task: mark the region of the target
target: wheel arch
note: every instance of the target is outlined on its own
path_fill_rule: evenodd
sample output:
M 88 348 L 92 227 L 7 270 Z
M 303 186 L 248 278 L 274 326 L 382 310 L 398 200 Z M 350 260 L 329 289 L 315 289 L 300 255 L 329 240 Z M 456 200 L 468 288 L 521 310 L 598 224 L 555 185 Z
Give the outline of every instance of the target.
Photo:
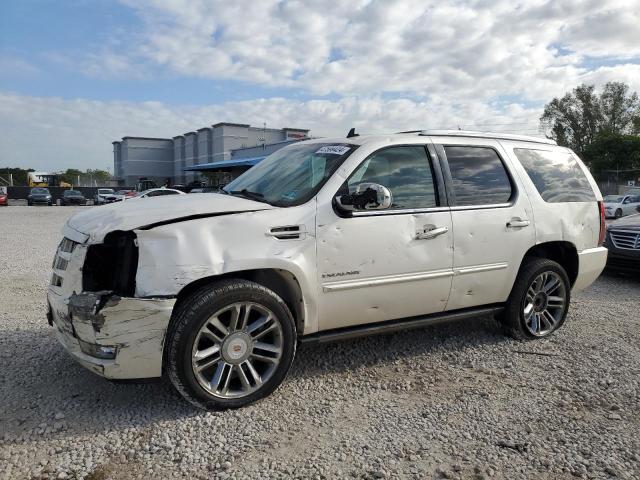
M 226 279 L 242 279 L 252 281 L 272 290 L 282 298 L 294 317 L 296 327 L 296 331 L 299 336 L 304 332 L 305 320 L 305 312 L 303 294 L 300 284 L 296 276 L 287 270 L 271 268 L 258 269 L 235 271 L 201 278 L 190 283 L 185 286 L 178 292 L 174 309 L 191 294 L 205 286 Z
M 555 261 L 563 267 L 569 278 L 572 288 L 579 274 L 579 259 L 577 249 L 573 243 L 566 241 L 552 241 L 538 244 L 530 248 L 524 255 L 521 265 L 522 266 L 528 258 L 546 258 Z

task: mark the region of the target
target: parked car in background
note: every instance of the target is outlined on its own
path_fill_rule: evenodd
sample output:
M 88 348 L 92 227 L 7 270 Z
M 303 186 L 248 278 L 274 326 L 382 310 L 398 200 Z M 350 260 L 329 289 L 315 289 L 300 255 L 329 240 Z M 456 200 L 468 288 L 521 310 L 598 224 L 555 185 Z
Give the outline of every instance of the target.
M 185 193 L 179 190 L 167 188 L 156 188 L 143 191 L 132 197 L 126 198 L 127 200 L 142 199 L 164 196 L 175 195 L 184 195 Z
M 27 199 L 29 206 L 36 205 L 52 205 L 52 197 L 50 192 L 47 188 L 39 187 L 35 187 L 31 189 Z
M 105 195 L 105 203 L 112 203 L 122 201 L 128 198 L 131 198 L 138 193 L 134 190 L 119 190 L 109 195 Z
M 87 201 L 83 194 L 77 190 L 65 190 L 61 199 L 61 206 L 76 205 L 86 205 Z
M 217 187 L 203 187 L 201 188 L 195 188 L 191 189 L 189 193 L 219 193 L 221 188 Z
M 623 216 L 636 213 L 636 209 L 640 204 L 640 195 L 608 195 L 604 197 L 605 214 L 607 218 L 620 218 Z
M 0 186 L 0 206 L 7 206 L 8 204 L 8 194 L 7 187 L 3 186 Z
M 108 378 L 130 379 L 166 376 L 190 403 L 206 409 L 242 407 L 272 393 L 284 379 L 292 363 L 298 343 L 318 343 L 425 326 L 448 320 L 472 320 L 493 314 L 509 335 L 521 340 L 547 338 L 565 323 L 572 295 L 593 283 L 606 265 L 604 212 L 601 193 L 585 165 L 572 151 L 544 138 L 463 131 L 421 131 L 392 135 L 367 135 L 303 141 L 281 148 L 227 185 L 222 194 L 186 195 L 85 210 L 70 218 L 64 228 L 48 292 L 48 317 L 62 345 L 86 368 Z
M 184 187 L 182 188 L 188 193 L 190 193 L 192 189 L 198 188 L 202 188 L 206 187 L 206 186 L 205 182 L 196 180 L 195 180 L 191 182 L 190 182 Z
M 640 205 L 636 209 L 636 214 L 627 216 L 610 223 L 607 227 L 605 245 L 609 251 L 607 263 L 607 267 L 613 270 L 636 274 L 640 276 Z
M 106 197 L 115 194 L 114 189 L 110 188 L 98 188 L 96 195 L 94 197 L 94 204 L 97 205 L 102 205 L 109 202 L 106 201 Z

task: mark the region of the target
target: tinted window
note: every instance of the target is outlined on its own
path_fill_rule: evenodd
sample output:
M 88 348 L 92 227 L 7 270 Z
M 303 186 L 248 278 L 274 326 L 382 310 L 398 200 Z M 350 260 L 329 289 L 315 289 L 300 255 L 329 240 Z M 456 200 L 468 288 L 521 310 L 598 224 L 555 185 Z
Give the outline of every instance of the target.
M 385 186 L 391 191 L 393 198 L 392 208 L 398 209 L 425 208 L 437 206 L 436 193 L 429 159 L 423 146 L 404 146 L 385 149 L 372 155 L 360 165 L 348 180 L 349 193 L 354 193 L 358 184 L 363 183 L 375 183 Z
M 445 146 L 445 150 L 452 178 L 453 190 L 455 197 L 455 205 L 462 206 L 500 204 L 507 203 L 512 196 L 512 187 L 507 173 L 497 153 L 493 149 L 485 147 L 455 146 Z
M 253 200 L 257 197 L 270 204 L 281 206 L 292 206 L 304 203 L 312 198 L 356 147 L 348 144 L 335 144 L 300 142 L 283 148 L 273 153 L 230 183 L 224 188 L 225 192 L 243 197 L 243 190 L 249 191 Z
M 514 153 L 523 166 L 543 199 L 548 203 L 571 202 L 583 202 L 595 200 L 595 196 L 587 178 L 572 154 L 564 151 L 551 151 L 527 149 L 514 149 Z

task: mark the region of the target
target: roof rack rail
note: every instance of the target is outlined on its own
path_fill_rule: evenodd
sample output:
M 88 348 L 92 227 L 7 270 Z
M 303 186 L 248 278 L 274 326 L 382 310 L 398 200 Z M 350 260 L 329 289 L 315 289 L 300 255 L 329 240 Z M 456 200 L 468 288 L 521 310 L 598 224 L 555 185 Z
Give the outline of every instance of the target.
M 415 133 L 426 136 L 452 136 L 465 137 L 484 138 L 508 140 L 519 141 L 557 145 L 557 141 L 548 138 L 525 135 L 494 132 L 470 131 L 466 130 L 412 130 L 414 131 L 397 132 L 403 134 Z

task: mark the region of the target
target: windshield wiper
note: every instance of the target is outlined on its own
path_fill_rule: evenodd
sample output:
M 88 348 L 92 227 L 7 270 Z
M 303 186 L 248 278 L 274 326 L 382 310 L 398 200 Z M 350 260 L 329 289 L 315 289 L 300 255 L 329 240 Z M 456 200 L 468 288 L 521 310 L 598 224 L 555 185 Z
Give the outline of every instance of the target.
M 246 189 L 241 190 L 236 190 L 228 191 L 229 194 L 242 196 L 248 199 L 256 201 L 266 203 L 270 203 L 264 199 L 264 195 L 258 192 L 250 191 Z

